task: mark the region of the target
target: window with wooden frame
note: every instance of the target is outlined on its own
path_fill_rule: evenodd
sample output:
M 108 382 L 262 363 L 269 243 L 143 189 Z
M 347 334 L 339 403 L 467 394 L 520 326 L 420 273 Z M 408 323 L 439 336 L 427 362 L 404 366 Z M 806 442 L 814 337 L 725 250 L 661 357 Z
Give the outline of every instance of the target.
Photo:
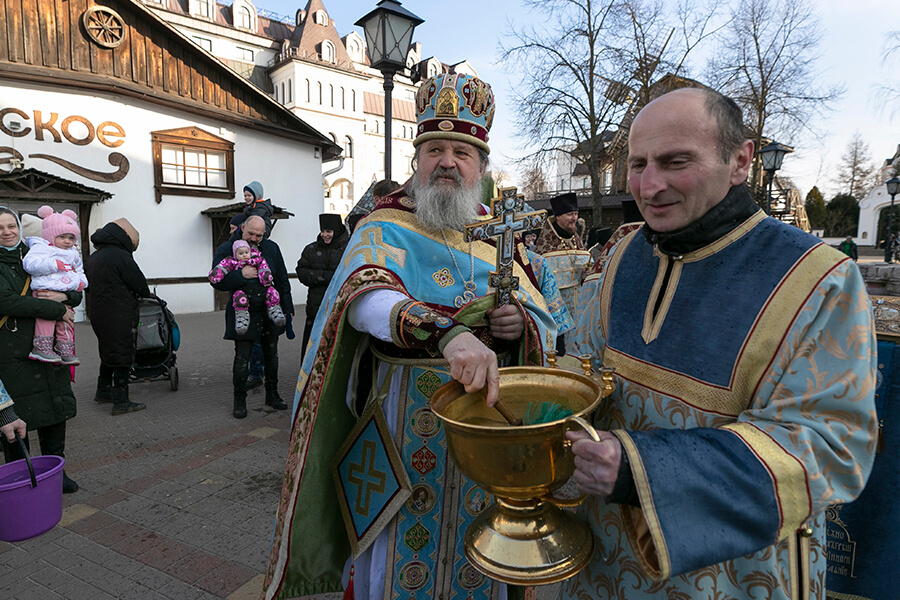
M 234 142 L 216 136 L 196 127 L 183 128 L 153 132 L 152 137 L 154 164 L 154 179 L 157 203 L 161 202 L 163 195 L 200 196 L 209 198 L 228 199 L 234 198 Z

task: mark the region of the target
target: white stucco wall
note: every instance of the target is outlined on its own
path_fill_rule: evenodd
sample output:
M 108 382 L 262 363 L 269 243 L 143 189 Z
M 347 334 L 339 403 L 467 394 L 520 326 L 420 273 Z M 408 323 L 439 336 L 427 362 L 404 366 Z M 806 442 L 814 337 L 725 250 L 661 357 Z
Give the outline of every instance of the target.
M 148 279 L 175 277 L 205 277 L 210 269 L 213 252 L 211 219 L 199 213 L 208 208 L 230 204 L 242 198 L 242 186 L 253 180 L 261 181 L 265 189 L 265 196 L 298 217 L 278 221 L 271 237 L 282 249 L 288 271 L 292 273 L 300 252 L 318 234 L 318 221 L 310 216 L 320 213 L 323 201 L 321 181 L 321 160 L 314 157 L 314 146 L 241 127 L 237 127 L 130 98 L 122 100 L 110 95 L 61 92 L 53 87 L 4 84 L 0 85 L 0 108 L 15 107 L 30 116 L 30 121 L 8 114 L 3 121 L 17 120 L 33 131 L 22 137 L 12 137 L 0 131 L 0 146 L 13 147 L 25 157 L 24 167 L 36 169 L 114 194 L 112 199 L 94 206 L 88 229 L 92 232 L 118 217 L 126 217 L 140 232 L 141 242 L 134 256 Z M 227 199 L 164 195 L 160 204 L 155 202 L 151 131 L 195 126 L 234 143 L 235 198 Z M 85 118 L 96 127 L 104 121 L 115 121 L 125 130 L 124 143 L 113 149 L 96 139 L 84 146 L 74 145 L 62 137 L 58 143 L 46 132 L 42 141 L 35 138 L 33 118 L 34 110 L 41 111 L 45 120 L 52 113 L 57 113 L 57 130 L 66 116 L 75 115 Z M 213 310 L 214 305 L 213 290 L 207 283 L 159 285 L 158 292 L 176 314 Z M 110 152 L 120 152 L 128 158 L 130 169 L 126 177 L 115 183 L 93 181 L 46 159 L 30 158 L 29 154 L 50 154 L 92 170 L 108 173 L 116 170 L 107 162 Z M 292 280 L 293 299 L 297 305 L 305 302 L 307 288 Z M 76 123 L 69 128 L 73 136 L 84 137 L 84 127 Z
M 877 227 L 879 215 L 881 210 L 890 206 L 891 202 L 891 196 L 887 193 L 886 186 L 883 184 L 872 189 L 859 203 L 860 212 L 859 217 L 859 223 L 857 233 L 855 240 L 858 245 L 863 246 L 874 246 L 878 242 L 877 238 Z M 895 198 L 895 205 L 900 205 L 900 198 Z

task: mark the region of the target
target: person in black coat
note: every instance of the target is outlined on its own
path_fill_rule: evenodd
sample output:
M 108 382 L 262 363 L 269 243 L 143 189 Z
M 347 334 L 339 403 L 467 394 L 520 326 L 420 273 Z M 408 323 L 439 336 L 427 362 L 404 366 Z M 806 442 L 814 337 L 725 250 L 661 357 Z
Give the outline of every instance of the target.
M 84 267 L 89 281 L 87 306 L 91 320 L 91 325 L 98 339 L 100 365 L 95 402 L 113 402 L 111 414 L 115 416 L 144 409 L 147 405 L 130 401 L 128 393 L 129 376 L 135 355 L 136 332 L 139 320 L 139 300 L 144 297 L 151 297 L 151 293 L 144 275 L 132 256 L 139 243 L 139 234 L 127 219 L 121 218 L 107 224 L 92 235 L 90 239 L 96 250 L 86 259 Z
M 339 215 L 326 213 L 319 215 L 320 233 L 315 241 L 305 247 L 296 266 L 296 271 L 299 281 L 309 288 L 306 306 L 306 320 L 303 337 L 302 350 L 305 354 L 314 320 L 327 288 L 340 262 L 349 238 Z
M 234 394 L 233 417 L 244 418 L 247 414 L 246 406 L 247 384 L 250 356 L 254 343 L 259 342 L 262 347 L 265 377 L 266 405 L 278 410 L 285 410 L 287 406 L 277 392 L 278 376 L 278 358 L 277 349 L 278 337 L 285 332 L 285 326 L 277 326 L 266 316 L 265 289 L 258 281 L 256 268 L 248 267 L 228 273 L 222 280 L 211 285 L 218 290 L 232 292 L 241 288 L 250 298 L 250 323 L 246 334 L 238 335 L 235 328 L 235 311 L 230 301 L 226 308 L 226 328 L 224 339 L 235 341 L 235 355 L 233 365 L 233 380 Z M 280 249 L 275 242 L 263 238 L 265 234 L 265 222 L 261 217 L 253 215 L 247 218 L 228 240 L 217 248 L 213 258 L 213 267 L 232 253 L 232 243 L 241 238 L 258 249 L 270 267 L 274 280 L 273 285 L 280 295 L 280 305 L 285 315 L 293 314 L 294 310 L 288 275 Z

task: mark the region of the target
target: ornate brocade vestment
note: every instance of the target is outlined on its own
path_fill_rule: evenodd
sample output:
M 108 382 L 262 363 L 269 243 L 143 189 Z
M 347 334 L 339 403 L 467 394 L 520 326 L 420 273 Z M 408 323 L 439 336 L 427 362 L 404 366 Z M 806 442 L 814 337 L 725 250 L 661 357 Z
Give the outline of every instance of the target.
M 594 425 L 615 433 L 627 454 L 641 506 L 609 504 L 594 496 L 581 509 L 595 536 L 594 556 L 589 566 L 564 584 L 561 598 L 665 599 L 762 598 L 772 599 L 824 598 L 826 570 L 824 512 L 828 506 L 852 501 L 862 490 L 872 464 L 876 427 L 873 399 L 875 383 L 875 348 L 868 295 L 854 262 L 799 230 L 767 217 L 760 211 L 723 237 L 705 247 L 676 258 L 662 254 L 635 230 L 615 248 L 604 272 L 587 276 L 574 340 L 578 353 L 602 354 L 604 365 L 616 367 L 617 389 L 599 412 Z
M 426 304 L 430 309 L 462 319 L 493 305 L 487 289 L 488 273 L 494 269 L 495 247 L 482 241 L 472 244 L 478 300 L 457 311 L 453 299 L 464 291 L 463 283 L 440 236 L 423 231 L 411 211 L 413 202 L 401 193 L 383 200 L 377 209 L 359 223 L 326 294 L 313 327 L 310 349 L 304 360 L 297 387 L 293 428 L 274 542 L 266 579 L 266 598 L 286 598 L 341 590 L 341 573 L 351 552 L 328 466 L 355 422 L 353 394 L 360 355 L 370 339 L 346 323 L 351 300 L 372 289 L 393 289 Z M 358 598 L 363 594 L 371 598 L 381 584 L 386 597 L 498 598 L 499 586 L 469 566 L 463 555 L 462 540 L 466 525 L 492 501 L 489 495 L 458 473 L 448 455 L 441 427 L 427 405 L 432 392 L 451 378 L 443 358 L 388 356 L 390 344 L 372 344 L 379 378 L 372 390 L 390 388 L 382 408 L 412 486 L 412 494 L 371 547 L 355 559 L 354 587 Z M 519 244 L 515 269 L 521 287 L 513 295 L 526 316 L 525 335 L 510 351 L 516 363 L 541 364 L 544 346 L 552 346 L 556 333 L 556 320 L 567 316 L 551 272 L 531 263 Z M 470 247 L 460 232 L 446 231 L 447 240 L 465 277 L 469 277 Z M 476 316 L 472 330 L 484 340 L 485 320 Z
M 578 304 L 582 274 L 589 264 L 591 259 L 590 253 L 585 247 L 580 235 L 576 233 L 568 238 L 561 237 L 555 227 L 555 217 L 551 217 L 545 221 L 535 246 L 535 252 L 543 257 L 545 263 L 553 272 L 560 292 L 573 319 L 577 319 L 576 309 Z

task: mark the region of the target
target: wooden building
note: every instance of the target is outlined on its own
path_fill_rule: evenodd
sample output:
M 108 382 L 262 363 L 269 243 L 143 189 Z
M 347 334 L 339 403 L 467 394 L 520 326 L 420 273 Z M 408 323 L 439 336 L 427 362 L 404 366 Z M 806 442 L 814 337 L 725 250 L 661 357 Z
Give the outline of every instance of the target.
M 243 185 L 258 179 L 282 216 L 322 212 L 321 162 L 340 155 L 339 146 L 214 57 L 210 55 L 139 2 L 125 0 L 0 0 L 0 203 L 32 214 L 43 204 L 78 212 L 82 229 L 82 252 L 90 253 L 89 234 L 113 219 L 126 216 L 142 234 L 135 260 L 175 313 L 212 310 L 215 296 L 206 279 L 215 245 L 240 207 Z M 280 245 L 289 269 L 318 231 L 316 219 L 279 219 L 271 237 Z M 295 283 L 295 302 L 304 302 L 305 288 Z

